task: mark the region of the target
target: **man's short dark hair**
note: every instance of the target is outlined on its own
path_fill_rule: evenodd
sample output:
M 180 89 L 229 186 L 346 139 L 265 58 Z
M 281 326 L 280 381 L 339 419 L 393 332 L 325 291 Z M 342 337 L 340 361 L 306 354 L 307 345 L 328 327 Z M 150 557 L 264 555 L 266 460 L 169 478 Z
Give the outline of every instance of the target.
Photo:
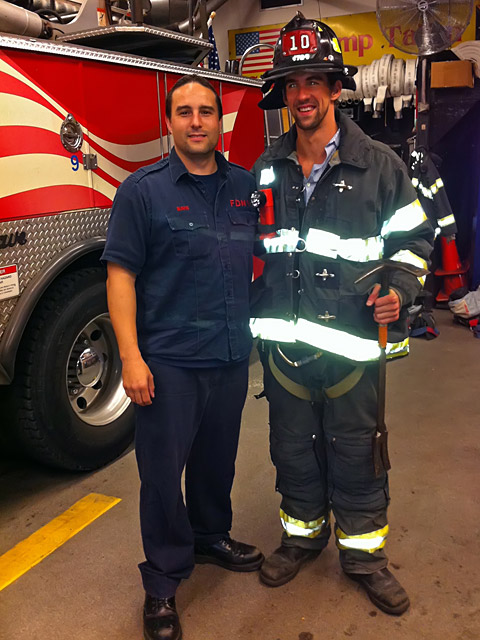
M 221 119 L 223 115 L 222 105 L 219 97 L 213 85 L 205 78 L 195 74 L 190 75 L 186 75 L 180 78 L 169 91 L 167 95 L 165 109 L 167 118 L 171 120 L 171 114 L 172 96 L 175 91 L 181 87 L 188 84 L 195 83 L 207 88 L 213 92 L 215 96 L 219 119 Z

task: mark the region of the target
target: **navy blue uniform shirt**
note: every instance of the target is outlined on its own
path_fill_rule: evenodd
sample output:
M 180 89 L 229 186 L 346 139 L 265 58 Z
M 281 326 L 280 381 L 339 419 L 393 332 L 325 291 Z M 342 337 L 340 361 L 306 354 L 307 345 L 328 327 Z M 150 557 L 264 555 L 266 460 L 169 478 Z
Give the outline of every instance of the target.
M 249 286 L 252 275 L 252 255 L 257 212 L 250 204 L 250 196 L 255 188 L 254 178 L 243 168 L 227 162 L 217 151 L 218 190 L 213 204 L 202 180 L 190 175 L 173 148 L 169 158 L 134 172 L 119 186 L 113 205 L 102 260 L 116 263 L 136 274 L 138 343 L 143 357 L 167 363 L 191 366 L 211 366 L 246 359 L 250 353 L 252 340 L 249 328 Z

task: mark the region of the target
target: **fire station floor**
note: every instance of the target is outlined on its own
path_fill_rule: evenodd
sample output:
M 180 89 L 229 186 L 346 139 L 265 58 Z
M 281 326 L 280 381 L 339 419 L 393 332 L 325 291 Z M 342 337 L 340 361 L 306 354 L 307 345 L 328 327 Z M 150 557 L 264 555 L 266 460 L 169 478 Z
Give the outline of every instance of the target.
M 434 312 L 442 335 L 434 341 L 413 340 L 411 356 L 388 366 L 388 425 L 390 430 L 391 480 L 390 533 L 387 546 L 392 568 L 411 596 L 412 608 L 400 619 L 378 612 L 358 586 L 341 574 L 333 539 L 318 559 L 302 569 L 295 581 L 274 590 L 261 585 L 256 574 L 235 574 L 210 565 L 198 566 L 176 595 L 186 640 L 362 640 L 379 639 L 480 640 L 480 449 L 479 445 L 480 395 L 478 382 L 480 343 L 463 327 L 453 325 L 449 311 Z M 90 475 L 74 475 L 43 469 L 21 460 L 0 460 L 0 556 L 90 492 L 122 498 L 118 504 L 0 592 L 0 640 L 140 640 L 143 593 L 136 565 L 142 558 L 138 521 L 138 481 L 134 454 L 132 450 L 110 466 Z M 256 544 L 268 555 L 278 544 L 281 531 L 278 517 L 279 495 L 274 492 L 274 472 L 268 455 L 267 402 L 252 397 L 262 389 L 260 364 L 252 357 L 250 389 L 245 411 L 233 498 L 234 508 L 233 537 Z

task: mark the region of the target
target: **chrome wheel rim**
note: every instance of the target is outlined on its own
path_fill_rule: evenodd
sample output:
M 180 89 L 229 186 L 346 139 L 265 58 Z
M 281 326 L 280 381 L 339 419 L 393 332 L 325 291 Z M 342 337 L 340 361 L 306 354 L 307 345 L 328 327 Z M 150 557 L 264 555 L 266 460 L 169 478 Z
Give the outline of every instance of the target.
M 84 422 L 93 426 L 106 426 L 120 417 L 126 410 L 130 404 L 130 400 L 126 395 L 123 387 L 121 362 L 113 329 L 108 313 L 104 313 L 91 320 L 78 334 L 71 348 L 66 367 L 66 387 L 70 405 L 75 414 Z

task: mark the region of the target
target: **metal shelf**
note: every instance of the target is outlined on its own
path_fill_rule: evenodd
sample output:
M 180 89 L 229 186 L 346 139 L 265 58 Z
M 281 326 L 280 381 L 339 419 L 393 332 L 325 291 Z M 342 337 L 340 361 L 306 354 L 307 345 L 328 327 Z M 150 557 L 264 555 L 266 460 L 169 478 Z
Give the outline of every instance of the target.
M 76 44 L 82 45 L 102 50 L 141 55 L 146 57 L 195 66 L 213 49 L 213 45 L 207 41 L 164 29 L 148 25 L 113 25 L 106 27 L 101 27 L 89 30 L 66 34 L 57 38 L 57 42 Z

